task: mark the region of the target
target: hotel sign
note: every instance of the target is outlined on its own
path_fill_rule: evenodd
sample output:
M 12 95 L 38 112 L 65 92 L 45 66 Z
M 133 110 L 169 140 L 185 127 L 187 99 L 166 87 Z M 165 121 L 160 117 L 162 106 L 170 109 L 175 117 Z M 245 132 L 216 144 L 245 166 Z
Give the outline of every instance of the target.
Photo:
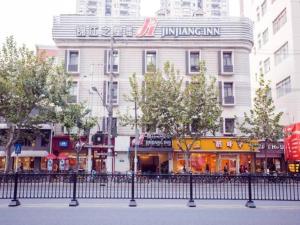
M 153 37 L 160 37 L 162 38 L 167 37 L 171 37 L 175 38 L 180 37 L 206 37 L 221 36 L 221 28 L 216 26 L 158 26 L 157 18 L 146 18 L 142 26 L 138 28 L 131 25 L 121 26 L 116 25 L 111 27 L 110 26 L 88 25 L 76 25 L 76 36 L 79 37 L 115 37 L 132 37 L 136 38 Z

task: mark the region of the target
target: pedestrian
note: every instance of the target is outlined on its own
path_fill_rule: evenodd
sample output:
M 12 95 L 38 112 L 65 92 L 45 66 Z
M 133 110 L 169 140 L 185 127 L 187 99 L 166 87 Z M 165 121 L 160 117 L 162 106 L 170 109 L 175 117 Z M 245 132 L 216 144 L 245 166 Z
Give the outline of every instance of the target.
M 229 174 L 228 173 L 228 164 L 226 163 L 223 169 L 225 175 Z
M 23 163 L 21 163 L 19 168 L 19 172 L 22 173 L 24 169 L 23 167 Z
M 206 164 L 205 170 L 208 175 L 210 172 L 209 164 Z

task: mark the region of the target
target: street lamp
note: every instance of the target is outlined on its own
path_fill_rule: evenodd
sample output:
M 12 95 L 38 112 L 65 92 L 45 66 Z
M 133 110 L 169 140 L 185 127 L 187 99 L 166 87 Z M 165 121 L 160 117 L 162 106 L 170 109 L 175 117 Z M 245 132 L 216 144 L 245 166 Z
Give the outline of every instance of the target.
M 78 173 L 79 170 L 79 154 L 82 149 L 82 148 L 84 145 L 85 144 L 80 142 L 82 141 L 79 139 L 80 140 L 76 143 L 75 148 L 75 150 L 77 154 L 76 157 L 77 155 L 77 164 L 76 169 Z
M 109 119 L 108 124 L 108 147 L 107 164 L 106 162 L 107 170 L 108 172 L 112 173 L 112 147 L 111 149 L 112 143 L 111 139 L 112 129 L 111 123 L 112 117 L 112 107 L 107 106 L 105 107 L 108 112 Z M 98 95 L 103 102 L 103 98 L 102 96 L 96 87 L 93 86 L 91 89 L 98 94 Z M 113 85 L 110 85 L 110 89 L 111 87 Z

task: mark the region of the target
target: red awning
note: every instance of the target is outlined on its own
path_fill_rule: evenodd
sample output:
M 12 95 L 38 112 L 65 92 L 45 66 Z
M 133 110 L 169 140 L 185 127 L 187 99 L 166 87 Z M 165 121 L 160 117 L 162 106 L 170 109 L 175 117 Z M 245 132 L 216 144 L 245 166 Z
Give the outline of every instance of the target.
M 68 156 L 64 153 L 59 153 L 58 157 L 56 158 L 61 159 L 63 159 L 64 160 L 68 158 Z
M 49 154 L 45 157 L 48 159 L 52 159 L 53 160 L 57 158 L 56 155 L 55 155 L 51 153 L 52 154 Z

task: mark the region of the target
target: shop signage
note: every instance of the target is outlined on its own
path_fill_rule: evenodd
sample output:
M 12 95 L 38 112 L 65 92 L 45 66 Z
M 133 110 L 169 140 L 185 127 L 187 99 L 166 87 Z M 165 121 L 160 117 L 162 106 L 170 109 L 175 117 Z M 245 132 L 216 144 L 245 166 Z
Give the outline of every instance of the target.
M 283 153 L 284 147 L 284 143 L 282 142 L 278 142 L 276 143 L 268 143 L 267 146 L 267 151 L 279 151 Z M 259 147 L 260 152 L 261 150 L 265 150 L 265 147 L 266 143 L 264 142 L 260 142 Z
M 284 143 L 284 150 L 285 158 L 286 160 L 297 161 L 299 160 L 300 162 L 300 123 L 296 123 L 287 127 L 284 129 L 286 137 L 285 136 Z
M 68 141 L 62 140 L 64 141 L 59 141 L 59 147 L 67 148 L 68 146 Z
M 147 148 L 151 147 L 156 148 L 172 148 L 172 138 L 168 137 L 158 134 L 144 134 L 140 140 L 139 147 L 143 148 Z
M 76 25 L 76 36 L 79 37 L 115 37 L 135 37 L 139 38 L 146 37 L 161 37 L 159 38 L 168 37 L 206 37 L 221 36 L 221 28 L 216 26 L 158 26 L 157 18 L 146 18 L 142 26 L 138 28 L 131 25 L 122 26 L 118 25 L 111 26 L 101 26 L 93 24 L 87 25 Z
M 48 159 L 47 164 L 47 169 L 48 171 L 52 171 L 53 167 L 53 160 L 52 159 Z

